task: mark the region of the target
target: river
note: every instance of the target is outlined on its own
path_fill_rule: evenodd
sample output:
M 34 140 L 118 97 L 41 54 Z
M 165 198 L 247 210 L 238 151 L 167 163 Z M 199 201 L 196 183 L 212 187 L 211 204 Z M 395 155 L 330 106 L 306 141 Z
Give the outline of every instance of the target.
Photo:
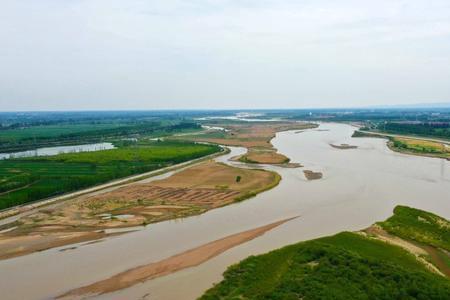
M 64 146 L 51 147 L 37 148 L 37 149 L 18 152 L 8 153 L 0 153 L 0 159 L 22 158 L 26 157 L 45 156 L 49 156 L 56 155 L 64 153 L 70 153 L 87 152 L 105 150 L 113 149 L 116 147 L 111 143 L 104 143 L 87 144 Z
M 409 205 L 433 212 L 450 219 L 450 162 L 440 159 L 406 155 L 393 152 L 387 148 L 385 140 L 372 138 L 351 138 L 354 127 L 342 124 L 322 123 L 319 128 L 296 133 L 292 131 L 278 133 L 271 143 L 294 162 L 303 164 L 304 168 L 285 168 L 264 166 L 280 173 L 283 178 L 279 186 L 248 200 L 211 211 L 198 216 L 152 224 L 144 229 L 107 239 L 98 243 L 77 245 L 76 249 L 61 252 L 58 248 L 8 260 L 0 261 L 0 290 L 9 292 L 2 294 L 2 299 L 47 299 L 71 289 L 103 279 L 130 268 L 159 260 L 223 237 L 293 216 L 300 216 L 251 241 L 231 249 L 201 265 L 143 283 L 121 291 L 96 297 L 100 299 L 194 299 L 220 279 L 226 267 L 250 255 L 262 253 L 296 242 L 333 234 L 345 230 L 359 230 L 388 217 L 397 204 Z M 302 173 L 305 169 L 323 172 L 323 179 L 308 182 Z M 345 143 L 358 146 L 357 149 L 342 150 L 331 147 L 329 143 L 338 144 Z M 223 161 L 246 150 L 232 147 L 232 152 L 216 160 Z

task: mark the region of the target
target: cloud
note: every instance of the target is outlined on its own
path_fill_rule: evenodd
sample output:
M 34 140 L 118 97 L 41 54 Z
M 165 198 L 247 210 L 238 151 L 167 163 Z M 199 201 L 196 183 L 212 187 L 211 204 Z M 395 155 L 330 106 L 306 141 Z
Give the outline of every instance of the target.
M 327 106 L 450 101 L 450 90 L 447 83 L 450 73 L 450 3 L 446 1 L 345 0 L 339 1 L 232 1 L 220 0 L 216 1 L 68 0 L 5 0 L 0 5 L 0 40 L 4 46 L 0 48 L 0 107 L 7 109 L 172 108 L 273 107 Z

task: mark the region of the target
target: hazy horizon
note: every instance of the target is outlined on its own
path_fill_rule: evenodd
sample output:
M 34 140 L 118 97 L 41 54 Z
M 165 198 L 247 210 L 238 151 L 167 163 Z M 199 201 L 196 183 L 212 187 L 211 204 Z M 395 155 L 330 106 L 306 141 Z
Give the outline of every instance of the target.
M 444 0 L 424 1 L 362 1 L 352 0 L 338 1 L 226 1 L 176 1 L 60 0 L 25 1 L 5 0 L 0 5 L 0 88 L 0 111 L 35 111 L 237 109 L 265 109 L 364 108 L 378 106 L 450 103 L 450 2 Z

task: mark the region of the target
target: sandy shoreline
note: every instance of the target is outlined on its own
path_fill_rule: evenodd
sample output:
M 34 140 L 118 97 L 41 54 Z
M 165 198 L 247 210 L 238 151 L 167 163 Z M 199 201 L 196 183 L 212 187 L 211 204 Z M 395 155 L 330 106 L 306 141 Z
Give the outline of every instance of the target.
M 107 229 L 115 229 L 139 226 L 201 214 L 207 211 L 247 199 L 276 186 L 282 178 L 276 172 L 252 169 L 239 168 L 211 161 L 206 161 L 183 170 L 167 178 L 146 183 L 135 183 L 126 185 L 108 192 L 92 196 L 82 196 L 53 209 L 43 209 L 39 212 L 22 218 L 16 228 L 8 232 L 0 234 L 0 259 L 6 259 L 52 248 L 62 246 L 104 238 L 113 235 L 107 233 Z
M 104 280 L 82 287 L 75 289 L 57 297 L 57 299 L 66 299 L 81 298 L 108 293 L 130 287 L 138 283 L 166 275 L 191 267 L 196 266 L 224 252 L 229 249 L 254 239 L 262 235 L 266 232 L 291 220 L 298 217 L 286 219 L 243 232 L 231 235 L 184 252 L 160 261 L 137 267 L 123 272 Z
M 222 137 L 212 137 L 197 135 L 190 136 L 190 140 L 213 143 L 222 145 L 243 147 L 247 148 L 247 152 L 239 157 L 238 160 L 245 163 L 282 165 L 289 163 L 290 159 L 283 154 L 277 152 L 277 149 L 272 145 L 271 141 L 279 132 L 293 130 L 304 130 L 318 127 L 315 123 L 304 123 L 284 121 L 282 122 L 276 122 L 268 124 L 253 123 L 245 124 L 229 124 L 225 123 L 219 125 L 226 129 Z M 189 136 L 184 136 L 184 138 L 189 138 Z

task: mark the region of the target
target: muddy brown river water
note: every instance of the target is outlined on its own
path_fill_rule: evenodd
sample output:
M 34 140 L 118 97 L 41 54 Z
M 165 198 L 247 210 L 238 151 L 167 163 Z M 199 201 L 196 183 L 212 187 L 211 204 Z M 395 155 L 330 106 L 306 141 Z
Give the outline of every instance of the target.
M 273 189 L 243 202 L 214 210 L 199 216 L 153 224 L 142 229 L 96 243 L 72 245 L 74 249 L 63 251 L 59 248 L 12 259 L 0 261 L 0 288 L 3 299 L 48 299 L 72 289 L 101 280 L 128 269 L 160 260 L 218 239 L 294 216 L 301 216 L 276 228 L 253 240 L 235 247 L 200 265 L 142 283 L 120 291 L 95 297 L 99 299 L 194 299 L 221 279 L 221 275 L 228 266 L 250 255 L 263 253 L 296 242 L 333 234 L 345 230 L 359 230 L 388 217 L 397 204 L 409 205 L 436 213 L 450 219 L 450 162 L 440 159 L 406 155 L 393 152 L 387 148 L 385 140 L 370 138 L 350 138 L 355 128 L 348 125 L 324 123 L 319 128 L 297 133 L 293 131 L 278 133 L 272 142 L 279 151 L 305 167 L 292 169 L 269 166 L 263 168 L 275 170 L 283 176 L 280 185 Z M 321 180 L 307 181 L 303 173 L 305 169 L 324 173 Z M 232 152 L 216 160 L 224 161 L 246 150 L 232 147 Z M 342 144 L 357 145 L 356 149 L 334 149 L 330 144 Z

